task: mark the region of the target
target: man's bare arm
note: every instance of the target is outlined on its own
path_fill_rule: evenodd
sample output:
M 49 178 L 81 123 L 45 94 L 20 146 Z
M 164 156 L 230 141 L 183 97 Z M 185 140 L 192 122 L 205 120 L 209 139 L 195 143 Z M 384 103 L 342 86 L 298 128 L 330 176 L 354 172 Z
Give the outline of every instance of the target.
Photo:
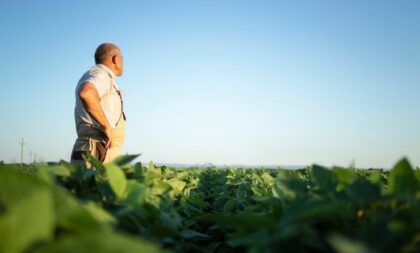
M 100 98 L 97 91 L 96 87 L 92 83 L 87 82 L 83 86 L 79 93 L 79 95 L 84 105 L 87 112 L 101 125 L 108 140 L 106 146 L 107 148 L 112 146 L 112 141 L 113 139 L 112 134 L 111 127 L 104 113 L 100 104 Z

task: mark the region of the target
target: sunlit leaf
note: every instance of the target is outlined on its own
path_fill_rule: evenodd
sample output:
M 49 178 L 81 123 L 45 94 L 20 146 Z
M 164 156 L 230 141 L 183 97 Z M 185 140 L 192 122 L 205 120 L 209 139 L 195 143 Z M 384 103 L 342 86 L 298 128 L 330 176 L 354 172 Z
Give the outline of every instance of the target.
M 138 154 L 134 155 L 124 155 L 116 157 L 112 162 L 118 166 L 123 166 L 130 163 L 135 160 L 135 159 L 141 155 L 142 154 Z
M 402 159 L 395 165 L 391 172 L 389 176 L 388 181 L 389 192 L 394 193 L 398 195 L 404 195 L 413 196 L 416 192 L 419 186 L 419 182 L 417 181 L 413 170 L 410 164 L 407 159 Z
M 122 198 L 125 192 L 127 184 L 127 181 L 125 176 L 123 172 L 120 168 L 113 164 L 106 164 L 105 167 L 110 186 L 118 198 Z
M 371 251 L 364 243 L 347 238 L 340 235 L 334 234 L 335 235 L 331 235 L 328 239 L 329 242 L 338 253 L 372 253 L 375 251 Z
M 21 252 L 30 245 L 38 241 L 47 241 L 51 240 L 54 232 L 55 220 L 53 193 L 52 188 L 48 184 L 34 176 L 29 175 L 6 169 L 0 169 L 0 205 L 2 210 L 0 213 L 0 251 L 13 253 L 16 252 Z
M 90 253 L 94 252 L 109 253 L 121 252 L 128 253 L 137 253 L 141 252 L 154 253 L 164 252 L 159 247 L 138 238 L 136 238 L 115 234 L 92 233 L 80 236 L 66 236 L 53 243 L 35 251 L 35 253 L 54 253 L 58 252 L 63 253 L 72 253 L 76 252 L 81 253 Z

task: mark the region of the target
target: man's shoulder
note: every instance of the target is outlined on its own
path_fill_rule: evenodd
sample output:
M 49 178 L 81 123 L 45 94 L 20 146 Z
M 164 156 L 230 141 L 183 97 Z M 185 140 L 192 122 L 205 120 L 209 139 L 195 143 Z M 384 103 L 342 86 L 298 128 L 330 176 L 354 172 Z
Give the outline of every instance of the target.
M 95 82 L 95 83 L 102 80 L 106 80 L 108 77 L 106 70 L 105 70 L 102 68 L 98 67 L 98 65 L 91 67 L 90 69 L 86 71 L 80 79 L 78 83 L 79 83 L 79 85 L 84 83 L 87 82 Z
M 96 65 L 92 67 L 84 74 L 86 75 L 94 77 L 102 77 L 104 78 L 108 77 L 108 74 L 106 70 L 99 65 Z

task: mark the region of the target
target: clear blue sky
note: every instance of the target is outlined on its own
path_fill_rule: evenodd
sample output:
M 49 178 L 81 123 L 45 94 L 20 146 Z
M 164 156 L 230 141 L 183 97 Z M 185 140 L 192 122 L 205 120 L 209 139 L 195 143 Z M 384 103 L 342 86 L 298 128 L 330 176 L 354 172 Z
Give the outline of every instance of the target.
M 93 52 L 101 42 L 114 42 L 121 47 L 125 61 L 125 73 L 117 82 L 126 94 L 127 138 L 123 153 L 144 153 L 139 160 L 169 163 L 188 163 L 211 162 L 217 164 L 273 164 L 306 165 L 313 163 L 347 166 L 353 159 L 358 167 L 389 167 L 406 155 L 414 165 L 420 165 L 420 1 L 263 1 L 240 0 L 176 1 L 33 1 L 1 1 L 0 32 L 1 77 L 0 108 L 0 160 L 20 161 L 19 140 L 25 138 L 25 160 L 29 161 L 29 151 L 37 152 L 39 159 L 50 160 L 68 159 L 76 136 L 73 117 L 75 85 L 82 74 L 93 65 Z

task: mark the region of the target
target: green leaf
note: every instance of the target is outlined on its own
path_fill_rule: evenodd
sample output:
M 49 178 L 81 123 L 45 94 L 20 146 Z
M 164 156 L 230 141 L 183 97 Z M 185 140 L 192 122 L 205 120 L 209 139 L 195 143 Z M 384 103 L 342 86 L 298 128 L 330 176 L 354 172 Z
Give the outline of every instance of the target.
M 233 239 L 231 239 L 227 242 L 230 246 L 234 247 L 243 246 L 255 246 L 267 244 L 269 242 L 270 236 L 267 231 L 261 230 L 257 230 L 245 235 L 237 237 Z
M 338 180 L 338 184 L 337 189 L 340 190 L 344 189 L 346 187 L 352 183 L 357 179 L 357 175 L 355 174 L 354 170 L 345 168 L 337 167 L 333 167 L 332 171 L 336 176 Z
M 228 200 L 225 204 L 223 208 L 223 212 L 227 213 L 236 208 L 236 207 L 239 203 L 235 198 L 231 198 L 233 199 Z
M 118 234 L 113 234 L 93 233 L 91 234 L 87 234 L 80 236 L 66 236 L 53 243 L 46 246 L 35 251 L 35 253 L 54 253 L 58 252 L 63 253 L 90 253 L 94 252 L 109 253 L 121 252 L 128 253 L 137 253 L 141 252 L 154 253 L 164 252 L 159 247 L 143 240 L 142 239 L 125 236 Z
M 118 166 L 123 166 L 130 163 L 135 160 L 135 159 L 141 155 L 142 154 L 138 154 L 134 155 L 124 155 L 116 157 L 112 162 Z
M 148 170 L 155 170 L 156 169 L 155 165 L 153 161 L 150 161 L 148 164 Z
M 181 228 L 182 224 L 181 218 L 179 216 L 175 211 L 172 211 L 168 212 L 162 212 L 160 216 L 161 222 L 162 220 L 162 225 L 166 226 L 175 231 L 177 231 Z
M 319 203 L 314 203 L 307 206 L 304 211 L 303 211 L 297 215 L 297 220 L 331 220 L 343 217 L 347 214 L 347 211 L 342 203 L 322 202 L 317 202 Z
M 130 204 L 134 206 L 139 206 L 143 204 L 146 200 L 147 197 L 149 196 L 150 192 L 149 188 L 145 186 L 134 181 L 130 180 L 127 184 L 127 196 L 125 200 L 125 202 Z
M 364 243 L 347 238 L 340 235 L 334 234 L 328 237 L 328 241 L 333 248 L 339 253 L 370 253 L 374 251 L 369 250 L 369 249 Z
M 377 171 L 372 171 L 368 177 L 367 176 L 368 181 L 369 181 L 374 184 L 381 185 L 383 184 L 382 179 L 383 181 L 383 172 Z
M 307 197 L 306 198 L 297 200 L 293 202 L 291 206 L 286 210 L 281 218 L 281 224 L 287 224 L 292 222 L 301 221 L 321 221 L 321 220 L 325 221 L 334 220 L 348 216 L 348 211 L 346 207 L 343 203 L 339 202 L 335 202 L 323 200 L 317 200 Z
M 292 200 L 300 195 L 307 194 L 308 190 L 308 183 L 299 178 L 297 173 L 295 171 L 281 170 L 277 174 L 278 183 L 274 185 L 273 189 L 273 195 L 278 198 L 286 197 L 288 199 Z
M 167 181 L 167 183 L 173 188 L 174 194 L 174 195 L 178 195 L 181 194 L 186 185 L 186 183 L 185 182 L 180 180 L 176 178 L 173 178 Z
M 117 223 L 117 220 L 109 213 L 100 206 L 94 202 L 91 201 L 85 204 L 84 203 L 84 208 L 88 211 L 91 216 L 95 218 L 95 220 L 96 220 L 102 223 L 105 223 L 113 225 Z
M 365 179 L 359 179 L 344 190 L 347 194 L 353 201 L 358 202 L 369 202 L 377 199 L 381 197 L 381 194 L 380 189 L 378 186 L 371 183 Z
M 389 176 L 388 180 L 389 192 L 398 195 L 402 196 L 406 195 L 410 196 L 414 196 L 418 187 L 418 183 L 415 176 L 414 172 L 410 164 L 406 158 L 404 158 L 397 163 L 392 170 Z
M 39 167 L 39 170 L 42 170 L 46 172 L 51 175 L 61 176 L 66 177 L 70 176 L 71 172 L 69 168 L 63 165 L 47 166 L 44 165 Z
M 301 237 L 301 235 L 306 233 L 312 229 L 304 223 L 300 224 L 301 223 L 289 224 L 281 224 L 281 222 L 272 235 L 273 240 L 278 241 L 282 241 L 289 240 L 292 238 Z
M 269 173 L 265 172 L 261 175 L 261 177 L 266 185 L 270 186 L 274 184 L 275 180 Z
M 181 237 L 186 238 L 184 239 L 200 238 L 205 239 L 209 238 L 209 236 L 205 234 L 198 232 L 194 230 L 189 229 L 185 229 L 180 232 Z
M 55 221 L 54 206 L 52 188 L 46 183 L 37 177 L 6 169 L 0 169 L 0 205 L 2 210 L 0 213 L 0 251 L 9 253 L 22 252 L 32 244 L 39 241 L 48 241 L 52 239 L 54 231 Z
M 54 198 L 55 210 L 57 219 L 57 226 L 66 230 L 75 232 L 80 233 L 91 233 L 104 232 L 110 229 L 106 226 L 109 224 L 103 224 L 102 222 L 109 223 L 101 217 L 94 214 L 92 209 L 90 210 L 82 205 L 71 195 L 67 192 L 61 189 L 57 188 L 54 192 Z
M 155 182 L 154 180 L 154 186 L 153 184 L 152 190 L 153 194 L 160 195 L 164 194 L 172 189 L 171 185 L 163 181 L 156 180 Z
M 95 178 L 97 188 L 99 191 L 100 192 L 102 201 L 115 201 L 116 195 L 114 191 L 111 187 L 110 183 L 108 181 L 105 176 L 101 175 L 97 175 Z
M 321 190 L 325 192 L 335 192 L 336 187 L 338 182 L 337 178 L 334 173 L 326 168 L 317 165 L 313 165 L 311 171 L 313 179 L 315 183 L 319 188 Z
M 417 167 L 415 171 L 416 178 L 419 183 L 420 181 L 420 168 Z
M 196 193 L 192 193 L 188 199 L 186 200 L 190 203 L 200 208 L 204 208 L 208 206 L 208 203 L 204 201 L 202 197 Z
M 106 164 L 105 167 L 107 175 L 108 180 L 111 187 L 117 198 L 121 199 L 123 196 L 125 192 L 127 184 L 127 180 L 124 173 L 120 168 L 113 164 Z
M 89 155 L 87 158 L 87 160 L 91 163 L 92 167 L 98 169 L 98 170 L 103 172 L 105 169 L 104 165 L 99 161 L 92 155 Z
M 190 173 L 186 171 L 184 171 L 178 172 L 177 170 L 176 177 L 177 178 L 180 180 L 181 180 L 190 175 Z
M 226 228 L 236 228 L 240 230 L 248 230 L 262 228 L 271 228 L 275 226 L 275 223 L 273 219 L 269 217 L 256 214 L 252 213 L 242 213 L 240 214 L 211 214 L 203 216 L 203 219 L 207 221 L 213 222 L 221 227 Z

